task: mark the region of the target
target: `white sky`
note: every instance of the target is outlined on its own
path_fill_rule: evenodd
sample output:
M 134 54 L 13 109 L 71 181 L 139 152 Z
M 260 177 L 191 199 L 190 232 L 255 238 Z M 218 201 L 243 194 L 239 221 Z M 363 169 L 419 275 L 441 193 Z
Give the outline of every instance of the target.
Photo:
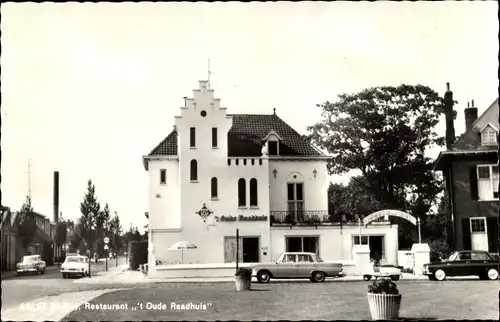
M 52 219 L 53 171 L 60 171 L 60 208 L 65 218 L 77 219 L 89 177 L 95 183 L 97 195 L 102 204 L 108 202 L 113 213 L 117 211 L 125 229 L 132 222 L 140 228 L 146 223 L 148 176 L 140 160 L 170 132 L 185 95 L 190 97 L 199 80 L 207 79 L 207 60 L 211 58 L 212 86 L 229 113 L 270 113 L 277 107 L 277 114 L 301 133 L 319 119 L 320 111 L 315 104 L 334 99 L 340 93 L 353 93 L 372 86 L 421 83 L 444 95 L 445 82 L 450 82 L 458 103 L 457 135 L 464 131 L 463 109 L 472 98 L 481 113 L 498 96 L 498 34 L 497 1 L 482 2 L 386 2 L 364 3 L 353 2 L 247 3 L 61 3 L 2 4 L 2 74 L 2 204 L 18 210 L 28 192 L 28 159 L 32 160 L 31 172 L 32 202 L 35 209 Z

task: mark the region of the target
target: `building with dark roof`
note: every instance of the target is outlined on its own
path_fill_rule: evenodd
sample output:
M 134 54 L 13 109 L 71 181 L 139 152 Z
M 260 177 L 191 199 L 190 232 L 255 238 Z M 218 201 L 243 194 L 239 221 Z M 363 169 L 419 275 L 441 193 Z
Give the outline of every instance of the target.
M 149 195 L 148 224 L 151 252 L 163 263 L 185 262 L 204 263 L 215 263 L 234 262 L 236 258 L 236 229 L 239 229 L 240 242 L 238 246 L 239 261 L 250 263 L 274 260 L 284 251 L 307 252 L 319 253 L 326 260 L 351 259 L 351 248 L 359 234 L 359 227 L 339 229 L 329 218 L 327 190 L 329 183 L 327 164 L 330 158 L 312 145 L 305 136 L 301 135 L 276 114 L 276 110 L 269 114 L 226 114 L 226 108 L 220 106 L 220 99 L 216 99 L 207 81 L 200 81 L 198 89 L 193 90 L 193 98 L 186 98 L 180 116 L 176 116 L 174 129 L 143 158 L 143 166 L 149 173 Z M 387 253 L 388 262 L 397 261 L 397 227 L 379 225 L 370 229 L 376 231 L 376 235 L 386 236 L 385 241 L 380 241 L 381 253 Z M 198 247 L 183 252 L 184 260 L 180 254 L 167 250 L 170 246 L 179 241 L 188 241 Z
M 472 101 L 465 110 L 466 131 L 457 138 L 454 133 L 453 116 L 453 95 L 449 88 L 446 94 L 446 113 L 447 125 L 446 134 L 447 150 L 440 153 L 435 164 L 435 170 L 442 171 L 446 186 L 446 193 L 449 201 L 448 212 L 452 230 L 452 246 L 457 249 L 476 250 L 483 250 L 498 254 L 498 217 L 499 197 L 498 193 L 499 179 L 498 161 L 499 105 L 498 97 L 478 118 L 478 109 Z

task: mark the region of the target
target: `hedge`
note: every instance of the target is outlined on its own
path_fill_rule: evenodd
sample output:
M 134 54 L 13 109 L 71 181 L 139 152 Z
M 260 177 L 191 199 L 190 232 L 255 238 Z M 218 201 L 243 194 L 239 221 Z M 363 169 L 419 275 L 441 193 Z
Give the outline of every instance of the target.
M 132 270 L 138 270 L 139 266 L 148 262 L 148 240 L 144 241 L 131 241 L 128 246 L 129 268 Z

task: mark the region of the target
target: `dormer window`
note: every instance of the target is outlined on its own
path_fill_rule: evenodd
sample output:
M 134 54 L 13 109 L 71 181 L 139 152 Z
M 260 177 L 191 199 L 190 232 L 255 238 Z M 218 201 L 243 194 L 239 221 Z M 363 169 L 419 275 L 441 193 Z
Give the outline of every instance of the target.
M 266 141 L 267 149 L 267 155 L 271 156 L 275 156 L 279 155 L 279 141 L 283 139 L 274 131 L 272 129 L 267 135 L 267 136 L 263 138 L 263 141 Z
M 493 127 L 493 125 L 489 124 L 482 129 L 480 133 L 481 135 L 481 145 L 486 146 L 493 145 L 497 145 L 497 140 L 498 130 Z
M 268 155 L 270 156 L 274 156 L 278 155 L 278 141 L 268 141 Z

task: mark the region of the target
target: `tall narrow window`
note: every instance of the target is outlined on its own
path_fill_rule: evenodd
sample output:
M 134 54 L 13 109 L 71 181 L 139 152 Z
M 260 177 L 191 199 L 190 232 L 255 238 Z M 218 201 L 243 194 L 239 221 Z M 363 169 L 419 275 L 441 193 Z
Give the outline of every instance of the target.
M 245 207 L 246 205 L 246 183 L 245 179 L 242 178 L 238 180 L 238 206 L 241 207 Z
M 218 141 L 217 128 L 212 128 L 212 147 L 214 148 L 218 147 Z
M 196 128 L 192 127 L 190 129 L 190 147 L 196 147 Z
M 303 221 L 304 210 L 303 187 L 303 183 L 287 183 L 288 209 L 288 215 L 291 219 L 299 222 Z
M 217 178 L 213 177 L 211 180 L 211 198 L 213 199 L 217 199 L 218 197 L 218 182 Z
M 160 184 L 166 184 L 166 169 L 161 169 L 160 172 Z
M 250 181 L 250 206 L 258 206 L 258 198 L 257 179 L 253 178 Z
M 190 165 L 190 180 L 193 181 L 197 181 L 198 179 L 198 167 L 197 160 L 191 160 Z
M 267 142 L 268 146 L 268 155 L 273 156 L 279 155 L 278 154 L 278 141 L 269 141 Z

